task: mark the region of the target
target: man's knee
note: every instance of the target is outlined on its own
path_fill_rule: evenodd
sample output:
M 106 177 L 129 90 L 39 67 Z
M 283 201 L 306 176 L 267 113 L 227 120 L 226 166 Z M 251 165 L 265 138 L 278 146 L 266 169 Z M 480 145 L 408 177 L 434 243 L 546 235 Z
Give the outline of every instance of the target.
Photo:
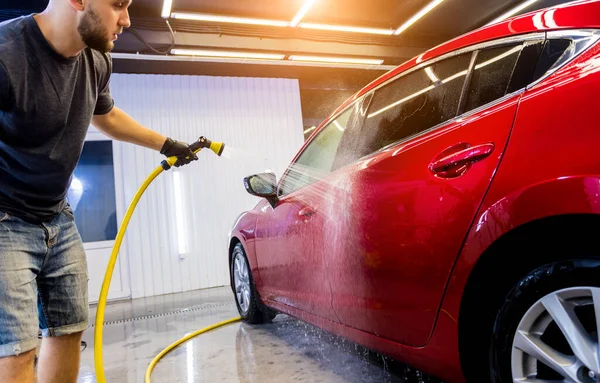
M 36 350 L 35 349 L 28 351 L 17 356 L 9 356 L 0 358 L 0 374 L 4 366 L 14 365 L 17 366 L 25 366 L 29 364 L 33 365 L 34 358 Z
M 35 349 L 16 356 L 11 356 L 0 358 L 0 382 L 14 383 L 33 382 L 34 374 L 34 363 Z
M 78 332 L 70 334 L 66 334 L 58 336 L 45 337 L 42 342 L 42 346 L 44 343 L 49 344 L 59 345 L 66 344 L 78 344 L 81 340 L 83 332 Z

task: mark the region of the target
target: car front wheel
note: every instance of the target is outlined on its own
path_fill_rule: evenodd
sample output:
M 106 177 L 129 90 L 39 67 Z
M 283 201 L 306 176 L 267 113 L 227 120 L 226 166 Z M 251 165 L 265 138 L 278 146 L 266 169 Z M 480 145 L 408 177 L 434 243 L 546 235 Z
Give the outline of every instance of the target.
M 238 311 L 243 320 L 249 323 L 255 324 L 267 322 L 274 318 L 275 313 L 261 304 L 254 282 L 247 258 L 245 252 L 241 243 L 237 243 L 232 252 L 231 272 L 232 274 L 233 288 Z

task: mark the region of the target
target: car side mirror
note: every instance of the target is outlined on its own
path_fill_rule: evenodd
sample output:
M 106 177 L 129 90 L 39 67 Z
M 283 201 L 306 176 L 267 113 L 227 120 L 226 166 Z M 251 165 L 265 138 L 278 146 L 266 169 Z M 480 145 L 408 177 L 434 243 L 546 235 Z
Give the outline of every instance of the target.
M 276 175 L 273 173 L 259 173 L 261 174 L 252 175 L 244 178 L 244 186 L 249 194 L 267 199 L 273 208 L 275 207 L 278 201 L 277 192 Z

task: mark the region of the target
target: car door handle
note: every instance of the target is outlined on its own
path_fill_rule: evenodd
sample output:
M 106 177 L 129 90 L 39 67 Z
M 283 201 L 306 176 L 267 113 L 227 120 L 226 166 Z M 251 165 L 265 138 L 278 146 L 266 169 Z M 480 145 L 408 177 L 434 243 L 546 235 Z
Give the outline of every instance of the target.
M 445 178 L 451 178 L 459 176 L 465 173 L 469 166 L 488 157 L 493 151 L 496 146 L 492 143 L 488 143 L 475 146 L 471 146 L 463 143 L 448 149 L 438 156 L 430 165 L 430 170 L 438 176 Z
M 298 212 L 298 215 L 301 219 L 305 221 L 310 220 L 311 217 L 315 214 L 316 214 L 316 210 L 315 210 L 311 207 L 305 207 Z

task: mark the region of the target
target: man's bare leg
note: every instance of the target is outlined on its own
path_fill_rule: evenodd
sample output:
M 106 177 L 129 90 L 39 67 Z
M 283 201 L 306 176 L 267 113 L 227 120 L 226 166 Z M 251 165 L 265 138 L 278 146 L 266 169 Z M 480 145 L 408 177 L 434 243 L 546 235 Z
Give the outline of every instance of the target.
M 7 383 L 34 383 L 34 363 L 35 349 L 16 356 L 0 358 L 0 382 Z
M 76 383 L 80 364 L 81 343 L 82 332 L 61 336 L 44 338 L 42 344 L 39 356 L 37 368 L 38 374 L 38 383 Z

